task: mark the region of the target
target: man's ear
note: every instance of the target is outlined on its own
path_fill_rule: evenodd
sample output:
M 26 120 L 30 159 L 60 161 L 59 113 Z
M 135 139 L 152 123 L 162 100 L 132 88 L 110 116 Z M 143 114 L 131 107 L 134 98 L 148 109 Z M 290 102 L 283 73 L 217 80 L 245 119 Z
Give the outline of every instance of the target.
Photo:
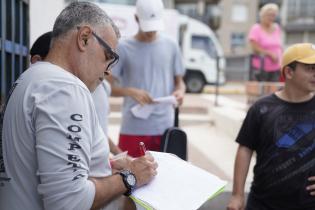
M 41 56 L 37 54 L 30 57 L 32 58 L 30 60 L 31 64 L 33 64 L 39 61 L 42 61 L 43 60 Z
M 77 40 L 78 46 L 81 51 L 84 51 L 86 47 L 88 44 L 88 39 L 91 37 L 92 33 L 92 29 L 88 26 L 83 26 L 79 28 L 78 27 L 78 31 Z
M 285 66 L 283 70 L 283 74 L 286 79 L 288 79 L 292 78 L 293 72 L 295 70 L 288 66 Z

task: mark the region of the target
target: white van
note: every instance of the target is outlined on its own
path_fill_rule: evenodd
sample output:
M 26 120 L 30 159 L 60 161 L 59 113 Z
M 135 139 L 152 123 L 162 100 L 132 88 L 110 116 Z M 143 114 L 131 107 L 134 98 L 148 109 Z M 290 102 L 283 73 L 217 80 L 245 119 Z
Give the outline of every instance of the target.
M 185 80 L 188 92 L 192 92 L 197 93 L 203 90 L 204 85 L 209 84 L 225 84 L 225 71 L 226 63 L 221 45 L 212 30 L 205 24 L 197 20 L 190 18 L 186 16 L 185 20 L 180 23 L 182 28 L 180 36 L 182 40 L 180 42 L 182 49 L 186 71 Z

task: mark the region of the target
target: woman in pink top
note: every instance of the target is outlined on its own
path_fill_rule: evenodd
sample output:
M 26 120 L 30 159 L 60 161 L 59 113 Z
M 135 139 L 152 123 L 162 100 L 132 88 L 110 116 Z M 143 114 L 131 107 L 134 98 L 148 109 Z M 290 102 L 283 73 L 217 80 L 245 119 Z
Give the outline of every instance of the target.
M 251 80 L 266 81 L 279 81 L 280 71 L 280 60 L 282 52 L 281 30 L 279 26 L 275 21 L 275 19 L 278 14 L 279 9 L 277 5 L 272 3 L 270 3 L 263 6 L 260 11 L 260 23 L 255 24 L 251 29 L 249 33 L 249 38 L 250 44 L 256 56 L 254 56 L 251 62 L 252 70 Z

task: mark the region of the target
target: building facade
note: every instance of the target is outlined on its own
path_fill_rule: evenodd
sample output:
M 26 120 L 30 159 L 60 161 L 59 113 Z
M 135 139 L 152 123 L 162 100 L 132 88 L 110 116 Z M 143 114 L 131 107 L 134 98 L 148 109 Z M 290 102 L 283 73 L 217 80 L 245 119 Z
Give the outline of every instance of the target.
M 221 0 L 175 0 L 174 3 L 174 7 L 181 13 L 204 22 L 205 23 L 213 30 L 217 30 L 220 26 L 221 20 L 220 21 L 221 15 L 221 13 L 218 4 Z
M 300 42 L 306 42 L 315 43 L 315 0 L 298 0 L 300 1 L 292 0 L 284 0 L 282 6 L 283 11 L 282 16 L 282 21 L 283 27 L 285 34 L 285 40 L 284 44 L 287 46 Z
M 257 20 L 258 0 L 222 0 L 219 6 L 222 11 L 222 15 L 221 19 L 222 21 L 220 29 L 217 32 L 219 38 L 223 46 L 224 51 L 226 56 L 240 56 L 249 54 L 250 50 L 247 39 L 247 35 L 250 28 Z
M 260 1 L 258 0 L 188 0 L 175 0 L 175 8 L 182 13 L 194 18 L 201 20 L 210 26 L 210 28 L 215 31 L 221 43 L 226 56 L 238 56 L 247 55 L 251 52 L 247 40 L 247 34 L 250 28 L 257 20 L 257 12 Z

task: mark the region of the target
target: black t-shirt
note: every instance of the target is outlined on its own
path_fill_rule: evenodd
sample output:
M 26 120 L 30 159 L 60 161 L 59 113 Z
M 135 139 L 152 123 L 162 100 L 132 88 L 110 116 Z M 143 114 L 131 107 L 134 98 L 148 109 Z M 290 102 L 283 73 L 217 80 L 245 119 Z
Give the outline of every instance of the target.
M 279 99 L 276 95 L 272 94 L 257 101 L 249 110 L 236 140 L 239 144 L 243 145 L 257 152 L 257 160 L 254 169 L 254 179 L 252 184 L 251 193 L 258 199 L 269 205 L 271 209 L 315 209 L 315 197 L 310 196 L 308 191 L 306 191 L 306 186 L 310 184 L 306 179 L 311 175 L 315 176 L 315 97 L 308 101 L 300 103 L 290 103 Z

